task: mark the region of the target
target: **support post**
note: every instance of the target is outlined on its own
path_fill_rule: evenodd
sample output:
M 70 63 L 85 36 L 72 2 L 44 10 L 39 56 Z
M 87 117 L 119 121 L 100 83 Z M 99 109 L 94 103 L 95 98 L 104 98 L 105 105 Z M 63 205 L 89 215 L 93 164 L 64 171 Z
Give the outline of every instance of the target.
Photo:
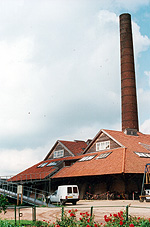
M 128 212 L 129 206 L 127 204 L 126 209 L 126 221 L 128 221 Z
M 62 207 L 62 214 L 61 218 L 63 221 L 64 213 L 64 207 Z
M 32 221 L 35 222 L 36 220 L 36 207 L 35 204 L 33 208 L 32 206 Z
M 14 207 L 15 219 L 15 227 L 16 225 L 16 204 Z
M 91 208 L 90 217 L 92 220 L 93 214 L 93 206 Z
M 20 223 L 20 208 L 18 206 L 18 211 L 19 221 L 19 225 Z

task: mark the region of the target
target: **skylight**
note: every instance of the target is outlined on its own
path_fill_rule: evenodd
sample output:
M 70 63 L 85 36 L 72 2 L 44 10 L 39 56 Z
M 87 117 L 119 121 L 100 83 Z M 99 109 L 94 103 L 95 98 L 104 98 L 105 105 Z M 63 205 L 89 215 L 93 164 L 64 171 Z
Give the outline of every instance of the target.
M 108 153 L 104 153 L 98 156 L 96 159 L 102 159 L 107 157 L 113 152 L 106 152 Z
M 138 143 L 146 149 L 150 151 L 150 145 L 148 144 L 140 143 L 140 142 Z
M 133 152 L 136 154 L 140 157 L 149 158 L 150 158 L 150 153 L 137 152 Z
M 47 162 L 45 163 L 43 163 L 38 166 L 37 167 L 37 168 L 41 168 L 47 165 L 49 163 Z
M 96 156 L 94 155 L 90 156 L 86 156 L 82 158 L 79 160 L 80 162 L 84 161 L 88 161 L 94 158 Z
M 50 162 L 47 166 L 47 167 L 52 166 L 58 165 L 57 164 L 57 162 Z

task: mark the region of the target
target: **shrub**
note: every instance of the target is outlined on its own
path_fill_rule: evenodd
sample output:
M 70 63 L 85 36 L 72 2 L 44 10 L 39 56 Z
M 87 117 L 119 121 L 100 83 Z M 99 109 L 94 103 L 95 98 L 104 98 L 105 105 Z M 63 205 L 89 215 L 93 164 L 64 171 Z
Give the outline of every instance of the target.
M 0 196 L 0 214 L 3 210 L 4 213 L 6 213 L 7 205 L 8 205 L 8 201 L 6 197 L 7 196 L 1 195 Z

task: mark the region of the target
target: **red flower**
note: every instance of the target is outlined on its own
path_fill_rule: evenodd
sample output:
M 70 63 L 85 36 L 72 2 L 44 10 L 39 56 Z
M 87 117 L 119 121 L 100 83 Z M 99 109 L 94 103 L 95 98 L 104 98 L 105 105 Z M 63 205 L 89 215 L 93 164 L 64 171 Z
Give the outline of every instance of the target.
M 121 217 L 121 213 L 119 211 L 118 213 L 118 217 Z
M 74 213 L 70 213 L 71 218 L 72 217 L 75 217 L 75 214 Z
M 89 225 L 85 226 L 88 227 L 92 227 Z
M 140 218 L 141 217 L 136 218 L 139 220 Z
M 129 226 L 130 227 L 134 227 L 134 224 L 131 223 Z
M 114 217 L 117 217 L 117 214 L 113 214 Z
M 76 212 L 79 210 L 75 209 L 75 213 Z
M 123 222 L 121 220 L 119 224 L 122 225 L 123 225 Z
M 83 213 L 80 213 L 81 216 Z
M 107 222 L 111 221 L 111 219 L 109 218 L 105 218 L 106 223 Z
M 98 225 L 96 224 L 94 224 L 94 227 L 98 227 Z
M 69 210 L 68 213 L 71 213 L 71 210 Z
M 88 219 L 87 221 L 89 224 L 90 220 L 90 219 Z

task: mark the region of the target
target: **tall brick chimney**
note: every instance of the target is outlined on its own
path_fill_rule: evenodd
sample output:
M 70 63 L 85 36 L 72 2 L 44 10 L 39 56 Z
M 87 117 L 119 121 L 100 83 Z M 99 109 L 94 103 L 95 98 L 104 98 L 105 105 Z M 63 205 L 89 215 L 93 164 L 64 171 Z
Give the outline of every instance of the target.
M 121 91 L 122 111 L 122 131 L 124 131 L 128 129 L 133 129 L 139 131 L 138 120 L 137 102 L 136 89 L 135 75 L 134 60 L 133 45 L 132 34 L 131 15 L 127 13 L 120 15 L 120 42 L 121 62 Z

